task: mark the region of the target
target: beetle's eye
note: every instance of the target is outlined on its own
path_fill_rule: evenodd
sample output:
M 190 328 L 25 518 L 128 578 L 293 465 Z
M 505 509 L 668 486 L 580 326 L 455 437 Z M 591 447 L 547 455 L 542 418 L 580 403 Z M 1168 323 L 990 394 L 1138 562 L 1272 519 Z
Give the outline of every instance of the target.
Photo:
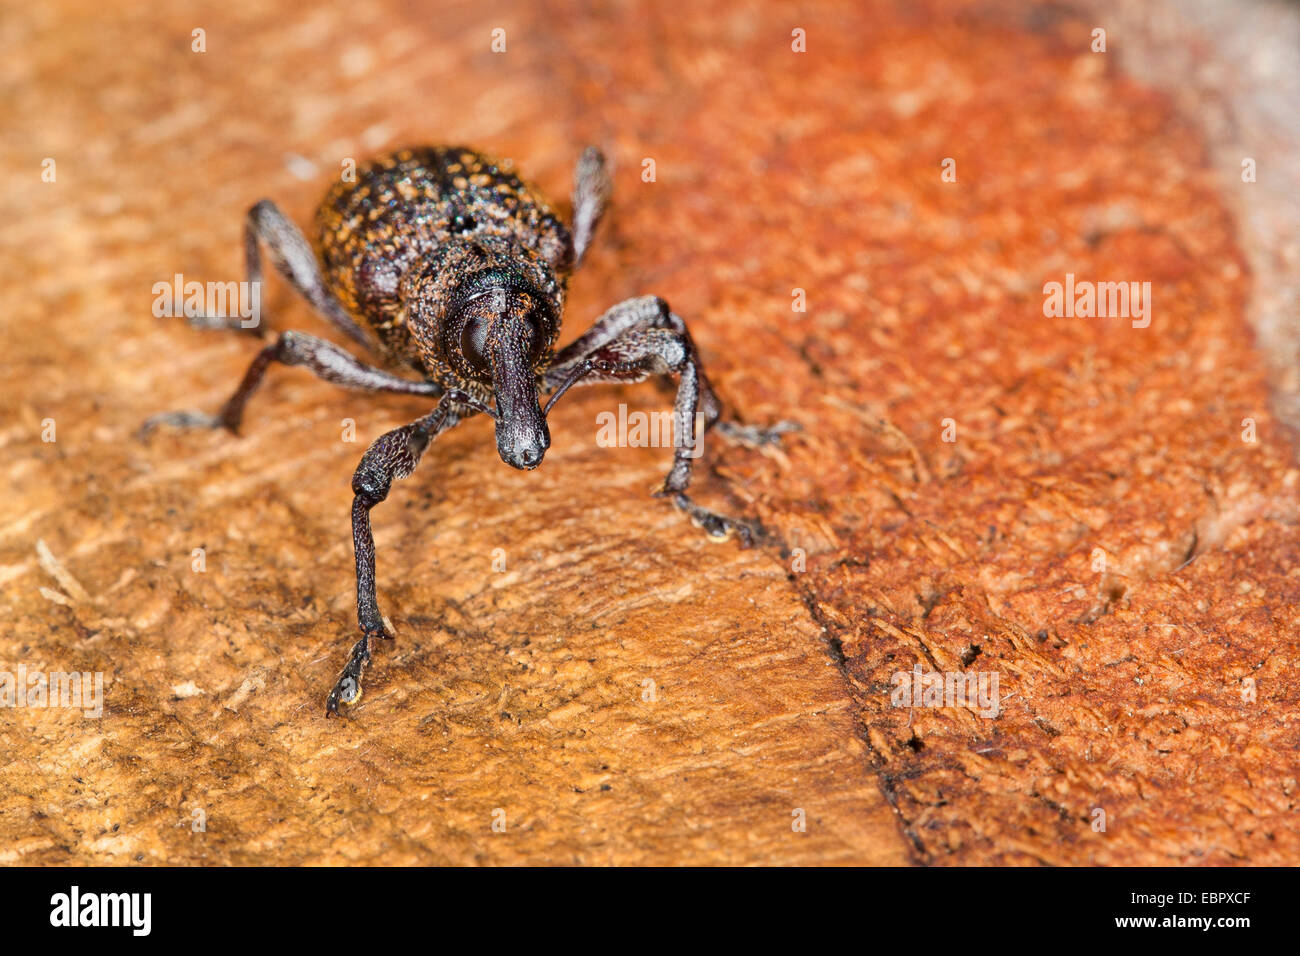
M 535 365 L 545 350 L 546 340 L 542 332 L 547 317 L 539 309 L 533 296 L 520 291 L 493 290 L 466 303 L 461 315 L 462 322 L 458 346 L 465 365 L 472 374 L 486 378 L 492 376 L 492 349 L 499 345 L 509 345 L 508 350 L 516 356 L 513 360 L 531 366 Z
M 490 359 L 487 354 L 487 339 L 492 317 L 480 314 L 472 316 L 463 328 L 461 340 L 461 351 L 466 362 L 476 371 L 489 375 L 491 371 Z

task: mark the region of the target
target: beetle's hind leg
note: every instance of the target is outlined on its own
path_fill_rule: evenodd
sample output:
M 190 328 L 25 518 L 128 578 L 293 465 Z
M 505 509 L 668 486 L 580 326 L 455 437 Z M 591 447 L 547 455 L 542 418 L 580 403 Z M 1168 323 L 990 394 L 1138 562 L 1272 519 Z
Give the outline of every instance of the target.
M 581 263 L 593 237 L 597 226 L 607 206 L 612 190 L 612 185 L 605 156 L 596 147 L 588 147 L 583 153 L 575 170 L 572 199 L 574 224 L 573 235 L 575 257 L 574 266 Z
M 245 218 L 244 239 L 246 274 L 248 284 L 259 289 L 259 304 L 264 277 L 261 256 L 261 244 L 265 247 L 274 267 L 322 317 L 356 342 L 370 349 L 374 345 L 327 287 L 314 251 L 297 227 L 273 202 L 263 199 L 250 208 Z M 262 336 L 266 327 L 259 315 L 250 318 L 204 315 L 186 316 L 190 326 L 203 329 L 236 329 Z
M 720 422 L 721 406 L 701 367 L 697 349 L 683 320 L 672 312 L 663 300 L 649 295 L 619 303 L 602 316 L 593 328 L 560 353 L 546 376 L 546 383 L 555 388 L 546 410 L 572 385 L 602 382 L 638 383 L 653 374 L 676 374 L 679 379 L 674 406 L 674 461 L 656 497 L 668 497 L 713 539 L 725 540 L 734 533 L 748 546 L 763 532 L 755 523 L 721 515 L 698 504 L 687 494 L 694 462 L 701 455 L 703 434 L 716 425 L 727 439 L 753 445 L 776 442 L 782 434 L 800 427 L 787 421 L 769 429 Z

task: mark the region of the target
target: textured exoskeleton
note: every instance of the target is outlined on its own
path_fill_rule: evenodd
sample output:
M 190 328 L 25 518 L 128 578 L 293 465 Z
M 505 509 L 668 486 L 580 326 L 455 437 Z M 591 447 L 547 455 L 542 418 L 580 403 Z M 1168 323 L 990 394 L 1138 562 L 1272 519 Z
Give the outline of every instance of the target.
M 327 382 L 364 390 L 427 396 L 438 400 L 430 413 L 375 440 L 354 472 L 352 517 L 356 563 L 358 621 L 362 634 L 327 701 L 327 716 L 360 699 L 362 671 L 373 655 L 376 640 L 389 635 L 377 603 L 371 509 L 386 498 L 394 481 L 411 475 L 433 437 L 479 412 L 495 419 L 497 451 L 504 462 L 518 469 L 536 469 L 551 444 L 546 418 L 553 403 L 573 385 L 597 382 L 637 382 L 655 374 L 677 376 L 674 459 L 658 495 L 669 497 L 712 537 L 752 541 L 756 528 L 698 506 L 687 494 L 696 447 L 697 412 L 706 430 L 716 425 L 725 436 L 751 445 L 776 440 L 788 423 L 764 430 L 720 421 L 721 407 L 701 368 L 698 353 L 684 322 L 657 296 L 632 298 L 610 308 L 583 336 L 556 352 L 568 279 L 586 251 L 609 196 L 610 183 L 603 155 L 590 147 L 575 170 L 572 228 L 560 218 L 537 191 L 506 168 L 467 148 L 406 149 L 374 160 L 329 191 L 317 213 L 317 251 L 271 201 L 258 202 L 247 215 L 244 239 L 249 282 L 262 281 L 260 247 L 264 245 L 276 269 L 336 328 L 380 357 L 382 368 L 362 362 L 344 349 L 306 333 L 285 331 L 258 354 L 235 393 L 217 414 L 172 411 L 147 420 L 146 432 L 159 425 L 238 428 L 246 403 L 272 362 L 305 367 Z M 199 315 L 190 321 L 199 327 L 236 327 L 238 320 Z

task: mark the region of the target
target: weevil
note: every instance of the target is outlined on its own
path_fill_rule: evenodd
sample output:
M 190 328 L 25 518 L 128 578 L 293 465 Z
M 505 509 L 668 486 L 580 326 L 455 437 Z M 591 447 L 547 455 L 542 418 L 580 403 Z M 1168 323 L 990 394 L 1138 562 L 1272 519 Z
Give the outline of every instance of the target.
M 653 375 L 678 377 L 673 416 L 676 434 L 672 464 L 656 496 L 669 498 L 712 538 L 737 536 L 748 546 L 762 530 L 755 524 L 708 511 L 686 493 L 698 447 L 697 422 L 749 447 L 771 442 L 798 426 L 785 422 L 767 429 L 721 420 L 722 407 L 702 369 L 698 351 L 684 321 L 658 296 L 640 296 L 613 305 L 584 335 L 556 350 L 569 276 L 583 259 L 610 197 L 611 182 L 605 157 L 594 147 L 583 152 L 574 173 L 572 225 L 566 224 L 536 188 L 520 179 L 510 168 L 466 147 L 404 149 L 375 159 L 329 189 L 316 215 L 316 249 L 271 201 L 261 200 L 248 211 L 243 232 L 248 283 L 262 282 L 262 246 L 277 271 L 337 330 L 378 357 L 379 365 L 368 364 L 328 340 L 287 330 L 258 353 L 233 395 L 216 414 L 186 411 L 155 414 L 142 427 L 146 435 L 161 425 L 239 430 L 247 403 L 272 364 L 299 366 L 340 387 L 437 399 L 431 412 L 378 438 L 367 448 L 352 478 L 352 512 L 359 638 L 326 702 L 326 717 L 360 700 L 362 672 L 372 660 L 378 639 L 393 637 L 377 602 L 371 510 L 388 496 L 393 482 L 411 475 L 433 438 L 480 412 L 494 420 L 497 451 L 503 462 L 519 470 L 537 469 L 551 443 L 546 418 L 558 399 L 575 384 L 640 382 Z M 241 320 L 218 316 L 189 316 L 191 324 L 205 328 L 238 328 Z

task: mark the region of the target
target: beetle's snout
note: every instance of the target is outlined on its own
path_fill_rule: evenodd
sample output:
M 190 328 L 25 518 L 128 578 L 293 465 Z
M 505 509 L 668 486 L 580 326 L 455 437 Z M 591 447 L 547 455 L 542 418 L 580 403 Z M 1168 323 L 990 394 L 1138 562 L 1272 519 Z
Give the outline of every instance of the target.
M 496 433 L 498 452 L 503 462 L 519 470 L 532 470 L 540 464 L 550 444 L 549 431 L 539 403 L 536 374 L 533 370 L 530 355 L 533 331 L 522 323 L 512 328 L 503 329 L 492 358 L 492 375 L 497 414 Z
M 533 430 L 516 429 L 499 422 L 497 430 L 497 443 L 500 456 L 505 463 L 519 470 L 532 470 L 539 466 L 551 441 L 544 420 L 539 429 Z

